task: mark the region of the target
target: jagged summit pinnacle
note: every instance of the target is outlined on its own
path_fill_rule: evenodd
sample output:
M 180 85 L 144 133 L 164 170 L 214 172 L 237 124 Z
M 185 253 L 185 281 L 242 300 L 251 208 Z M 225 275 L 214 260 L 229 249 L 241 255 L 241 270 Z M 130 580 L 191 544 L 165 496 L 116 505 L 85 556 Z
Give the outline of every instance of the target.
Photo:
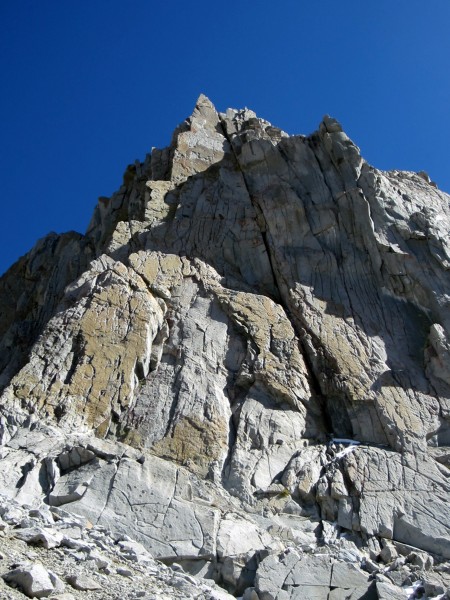
M 1 490 L 22 505 L 43 504 L 85 516 L 92 523 L 140 541 L 155 557 L 180 564 L 195 576 L 213 578 L 233 594 L 261 600 L 276 597 L 281 586 L 286 600 L 314 593 L 316 597 L 393 597 L 417 579 L 435 596 L 448 585 L 450 530 L 448 525 L 450 421 L 450 246 L 450 199 L 422 175 L 397 171 L 384 173 L 369 165 L 335 119 L 325 115 L 317 131 L 308 136 L 291 136 L 247 109 L 218 112 L 203 94 L 190 117 L 176 128 L 170 145 L 127 167 L 120 190 L 99 201 L 86 234 L 53 235 L 41 241 L 0 280 Z
M 204 108 L 212 110 L 216 113 L 216 109 L 214 105 L 210 99 L 205 95 L 204 94 L 200 94 L 196 102 L 195 109 L 199 109 Z
M 343 131 L 342 126 L 337 120 L 333 118 L 328 115 L 325 115 L 322 120 L 321 126 L 325 127 L 325 128 L 328 133 L 338 133 Z

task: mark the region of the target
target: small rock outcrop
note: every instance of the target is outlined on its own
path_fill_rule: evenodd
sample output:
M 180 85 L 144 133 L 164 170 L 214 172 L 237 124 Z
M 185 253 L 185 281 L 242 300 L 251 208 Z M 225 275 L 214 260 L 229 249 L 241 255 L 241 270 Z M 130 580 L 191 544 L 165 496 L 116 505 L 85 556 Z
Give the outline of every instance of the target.
M 338 122 L 327 115 L 313 135 L 292 137 L 246 109 L 218 113 L 207 97 L 200 96 L 192 116 L 175 130 L 171 145 L 127 167 L 121 188 L 110 198 L 100 198 L 86 234 L 48 235 L 0 279 L 0 490 L 16 507 L 45 512 L 48 528 L 30 518 L 16 520 L 5 536 L 55 552 L 62 546 L 90 557 L 82 534 L 65 543 L 64 532 L 54 526 L 55 514 L 77 515 L 97 531 L 106 531 L 121 556 L 149 556 L 185 573 L 179 597 L 220 598 L 218 588 L 200 588 L 208 578 L 244 600 L 275 600 L 444 596 L 450 584 L 450 335 L 450 198 L 422 173 L 382 172 L 367 164 Z M 29 560 L 4 572 L 4 581 L 29 595 L 88 592 L 102 599 L 101 580 L 82 570 L 65 574 Z M 110 559 L 93 557 L 98 569 L 109 569 Z M 118 579 L 128 577 L 125 564 Z

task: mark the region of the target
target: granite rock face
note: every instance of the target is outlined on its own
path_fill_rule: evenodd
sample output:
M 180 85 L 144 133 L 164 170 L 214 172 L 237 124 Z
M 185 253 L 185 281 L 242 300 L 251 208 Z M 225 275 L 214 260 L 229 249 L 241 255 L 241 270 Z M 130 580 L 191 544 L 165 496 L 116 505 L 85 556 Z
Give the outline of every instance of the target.
M 122 534 L 128 534 L 158 558 L 181 564 L 193 574 L 214 578 L 231 592 L 255 598 L 339 597 L 368 598 L 419 580 L 418 570 L 397 564 L 399 551 L 408 565 L 414 552 L 434 557 L 434 569 L 450 560 L 450 524 L 448 520 L 450 448 L 450 198 L 420 173 L 382 172 L 368 165 L 336 120 L 326 117 L 311 136 L 289 136 L 247 109 L 220 113 L 201 95 L 191 117 L 176 129 L 171 145 L 126 168 L 122 188 L 110 198 L 100 198 L 86 234 L 49 235 L 0 279 L 1 489 L 18 503 L 58 505 Z M 366 578 L 382 571 L 378 564 L 399 576 L 374 583 Z M 323 583 L 304 582 L 303 572 L 323 570 Z M 276 583 L 292 560 L 287 581 Z

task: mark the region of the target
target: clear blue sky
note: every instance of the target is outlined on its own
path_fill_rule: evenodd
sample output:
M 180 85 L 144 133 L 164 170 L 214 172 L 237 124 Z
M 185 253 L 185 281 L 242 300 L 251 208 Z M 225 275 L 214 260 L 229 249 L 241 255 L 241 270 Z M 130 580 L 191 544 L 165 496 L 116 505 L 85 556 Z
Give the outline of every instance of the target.
M 125 166 L 137 158 L 143 159 L 152 146 L 166 146 L 176 125 L 190 114 L 200 92 L 209 96 L 219 110 L 245 106 L 290 133 L 311 133 L 326 113 L 338 118 L 370 164 L 383 169 L 426 170 L 442 190 L 450 191 L 449 149 L 450 131 L 450 0 L 314 0 L 229 0 L 219 3 L 212 0 L 80 0 L 76 2 L 48 0 L 0 1 L 1 153 L 0 159 L 2 204 L 0 274 L 48 231 L 85 230 L 99 195 L 110 195 L 120 184 Z

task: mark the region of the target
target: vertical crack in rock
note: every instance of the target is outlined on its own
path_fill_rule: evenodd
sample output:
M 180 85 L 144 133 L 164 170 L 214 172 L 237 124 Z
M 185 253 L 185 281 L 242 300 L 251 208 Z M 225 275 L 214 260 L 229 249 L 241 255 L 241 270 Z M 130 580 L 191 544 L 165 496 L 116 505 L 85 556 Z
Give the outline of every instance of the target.
M 236 151 L 232 139 L 227 135 L 226 126 L 222 118 L 221 122 L 223 131 L 229 142 L 235 158 L 238 168 L 242 175 L 247 192 L 258 216 L 257 221 L 270 263 L 273 278 L 277 292 L 274 299 L 282 305 L 287 316 L 291 322 L 295 331 L 297 332 L 297 338 L 304 359 L 308 368 L 309 378 L 313 393 L 319 398 L 323 398 L 323 393 L 319 378 L 317 374 L 317 367 L 315 368 L 303 340 L 308 329 L 305 322 L 301 322 L 292 316 L 289 299 L 286 302 L 286 297 L 285 290 L 289 289 L 288 283 L 283 280 L 283 269 L 277 262 L 274 243 L 269 243 L 270 230 L 264 213 L 264 209 L 253 194 L 247 181 L 245 171 L 240 165 L 239 156 Z M 323 417 L 328 433 L 332 434 L 333 430 L 332 420 L 329 411 L 323 409 Z M 312 342 L 314 338 L 309 331 L 309 338 Z M 326 177 L 322 172 L 324 182 Z M 327 185 L 327 187 L 331 192 L 331 188 Z M 281 147 L 279 143 L 276 148 Z M 348 433 L 352 436 L 352 431 Z
M 320 385 L 309 357 L 303 346 L 302 339 L 302 331 L 298 332 L 296 323 L 290 314 L 290 310 L 284 299 L 281 289 L 283 285 L 280 281 L 281 273 L 279 268 L 275 269 L 274 266 L 276 259 L 273 254 L 272 248 L 268 241 L 267 234 L 268 229 L 265 215 L 261 207 L 252 195 L 251 191 L 247 183 L 245 173 L 240 164 L 238 156 L 234 147 L 233 142 L 227 132 L 226 125 L 223 118 L 221 116 L 221 125 L 224 136 L 228 141 L 234 156 L 237 167 L 242 176 L 246 191 L 251 202 L 255 209 L 257 216 L 256 221 L 259 227 L 261 235 L 268 258 L 275 287 L 275 294 L 273 299 L 281 304 L 294 329 L 297 333 L 298 342 L 301 349 L 302 355 L 305 360 L 308 367 L 309 378 L 313 393 L 319 398 L 321 397 Z M 324 415 L 325 420 L 328 421 L 327 416 Z

